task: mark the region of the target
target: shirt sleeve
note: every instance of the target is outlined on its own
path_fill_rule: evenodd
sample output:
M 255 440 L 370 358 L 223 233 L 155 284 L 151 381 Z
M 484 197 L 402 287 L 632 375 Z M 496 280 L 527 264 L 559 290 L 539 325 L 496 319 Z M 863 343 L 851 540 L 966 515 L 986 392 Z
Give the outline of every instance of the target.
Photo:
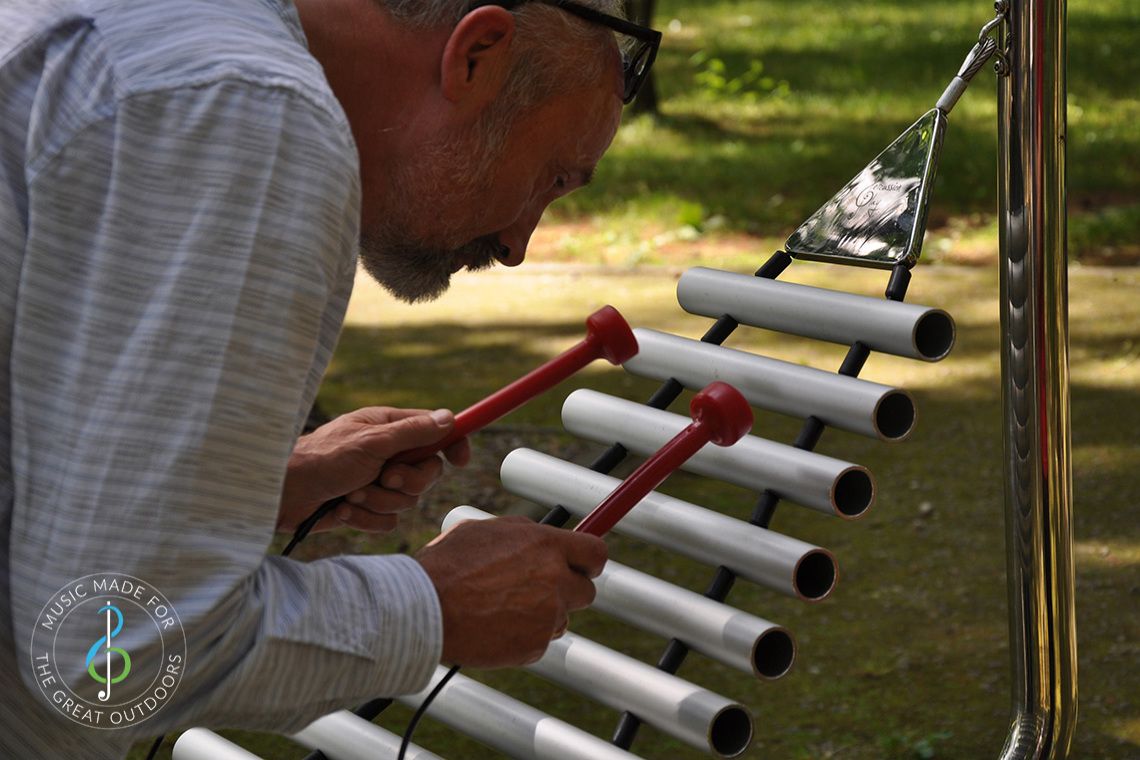
M 67 582 L 92 572 L 132 574 L 167 595 L 179 616 L 189 644 L 183 677 L 174 698 L 137 730 L 148 735 L 190 725 L 235 726 L 290 731 L 333 709 L 373 697 L 422 690 L 439 660 L 443 635 L 438 599 L 421 566 L 409 557 L 347 556 L 306 563 L 264 555 L 273 533 L 287 460 L 338 333 L 355 269 L 359 195 L 355 148 L 342 113 L 286 86 L 228 79 L 196 87 L 133 94 L 28 161 L 29 221 L 11 362 L 14 503 L 10 539 L 14 640 L 26 643 L 42 604 Z M 159 654 L 154 635 L 129 641 L 136 662 Z M 31 669 L 23 677 L 35 692 Z

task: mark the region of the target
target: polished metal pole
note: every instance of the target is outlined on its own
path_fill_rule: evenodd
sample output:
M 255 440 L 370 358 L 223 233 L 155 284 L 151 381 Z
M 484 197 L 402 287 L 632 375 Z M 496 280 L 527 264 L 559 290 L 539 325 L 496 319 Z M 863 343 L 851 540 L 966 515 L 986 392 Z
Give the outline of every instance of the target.
M 1002 387 L 1005 501 L 1013 712 L 1003 760 L 1066 758 L 1076 721 L 1077 698 L 1069 404 L 1065 169 L 1066 165 L 1065 0 L 1010 0 L 1007 33 L 1009 73 L 999 81 L 999 231 L 1001 291 Z

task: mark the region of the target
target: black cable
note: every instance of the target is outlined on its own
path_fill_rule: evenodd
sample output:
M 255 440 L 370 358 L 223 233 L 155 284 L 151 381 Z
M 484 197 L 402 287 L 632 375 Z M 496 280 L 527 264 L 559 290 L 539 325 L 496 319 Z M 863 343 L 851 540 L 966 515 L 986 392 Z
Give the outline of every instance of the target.
M 319 521 L 346 500 L 344 496 L 339 496 L 325 502 L 319 507 L 307 518 L 298 525 L 291 539 L 281 553 L 282 556 L 289 556 L 295 547 L 306 538 Z
M 154 760 L 157 754 L 165 739 L 165 734 L 156 739 L 152 745 L 147 755 L 145 760 Z
M 405 756 L 416 728 L 429 706 L 455 674 L 459 672 L 460 666 L 456 665 L 452 667 L 426 697 L 416 710 L 405 730 L 397 758 L 397 760 L 405 760 Z

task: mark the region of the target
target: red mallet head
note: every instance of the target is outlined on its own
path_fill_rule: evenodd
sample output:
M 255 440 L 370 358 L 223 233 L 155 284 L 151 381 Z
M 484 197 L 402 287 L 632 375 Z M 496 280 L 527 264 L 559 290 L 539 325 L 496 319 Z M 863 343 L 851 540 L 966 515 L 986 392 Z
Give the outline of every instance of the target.
M 740 392 L 726 383 L 717 381 L 707 386 L 694 396 L 690 409 L 693 422 L 666 443 L 646 460 L 575 527 L 575 531 L 601 536 L 608 532 L 626 514 L 669 475 L 709 442 L 722 446 L 730 446 L 749 432 L 754 421 L 751 408 Z
M 738 390 L 725 382 L 715 381 L 704 388 L 693 397 L 690 406 L 690 413 L 693 420 L 707 427 L 710 441 L 719 446 L 730 446 L 751 431 L 754 420 L 750 405 Z
M 587 329 L 587 341 L 597 344 L 600 356 L 615 365 L 620 365 L 637 354 L 638 346 L 636 339 L 626 320 L 614 307 L 607 305 L 590 315 L 586 321 Z

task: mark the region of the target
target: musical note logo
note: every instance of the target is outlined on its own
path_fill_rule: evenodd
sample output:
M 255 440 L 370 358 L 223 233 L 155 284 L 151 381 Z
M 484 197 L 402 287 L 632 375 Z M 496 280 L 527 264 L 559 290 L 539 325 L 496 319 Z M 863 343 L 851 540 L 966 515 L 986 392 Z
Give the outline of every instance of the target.
M 101 702 L 109 701 L 111 694 L 111 686 L 124 680 L 131 671 L 131 658 L 125 649 L 111 646 L 111 640 L 121 632 L 125 621 L 120 610 L 108 601 L 105 606 L 98 610 L 99 614 L 105 614 L 106 633 L 90 647 L 86 656 L 87 671 L 91 678 L 102 684 L 106 684 L 106 688 L 98 691 L 98 697 Z M 122 672 L 112 678 L 112 653 L 116 653 L 122 661 Z M 96 660 L 100 652 L 103 647 L 104 659 L 102 664 Z M 100 664 L 104 665 L 104 674 L 100 674 L 96 668 Z M 112 612 L 117 619 L 114 629 L 112 630 Z

